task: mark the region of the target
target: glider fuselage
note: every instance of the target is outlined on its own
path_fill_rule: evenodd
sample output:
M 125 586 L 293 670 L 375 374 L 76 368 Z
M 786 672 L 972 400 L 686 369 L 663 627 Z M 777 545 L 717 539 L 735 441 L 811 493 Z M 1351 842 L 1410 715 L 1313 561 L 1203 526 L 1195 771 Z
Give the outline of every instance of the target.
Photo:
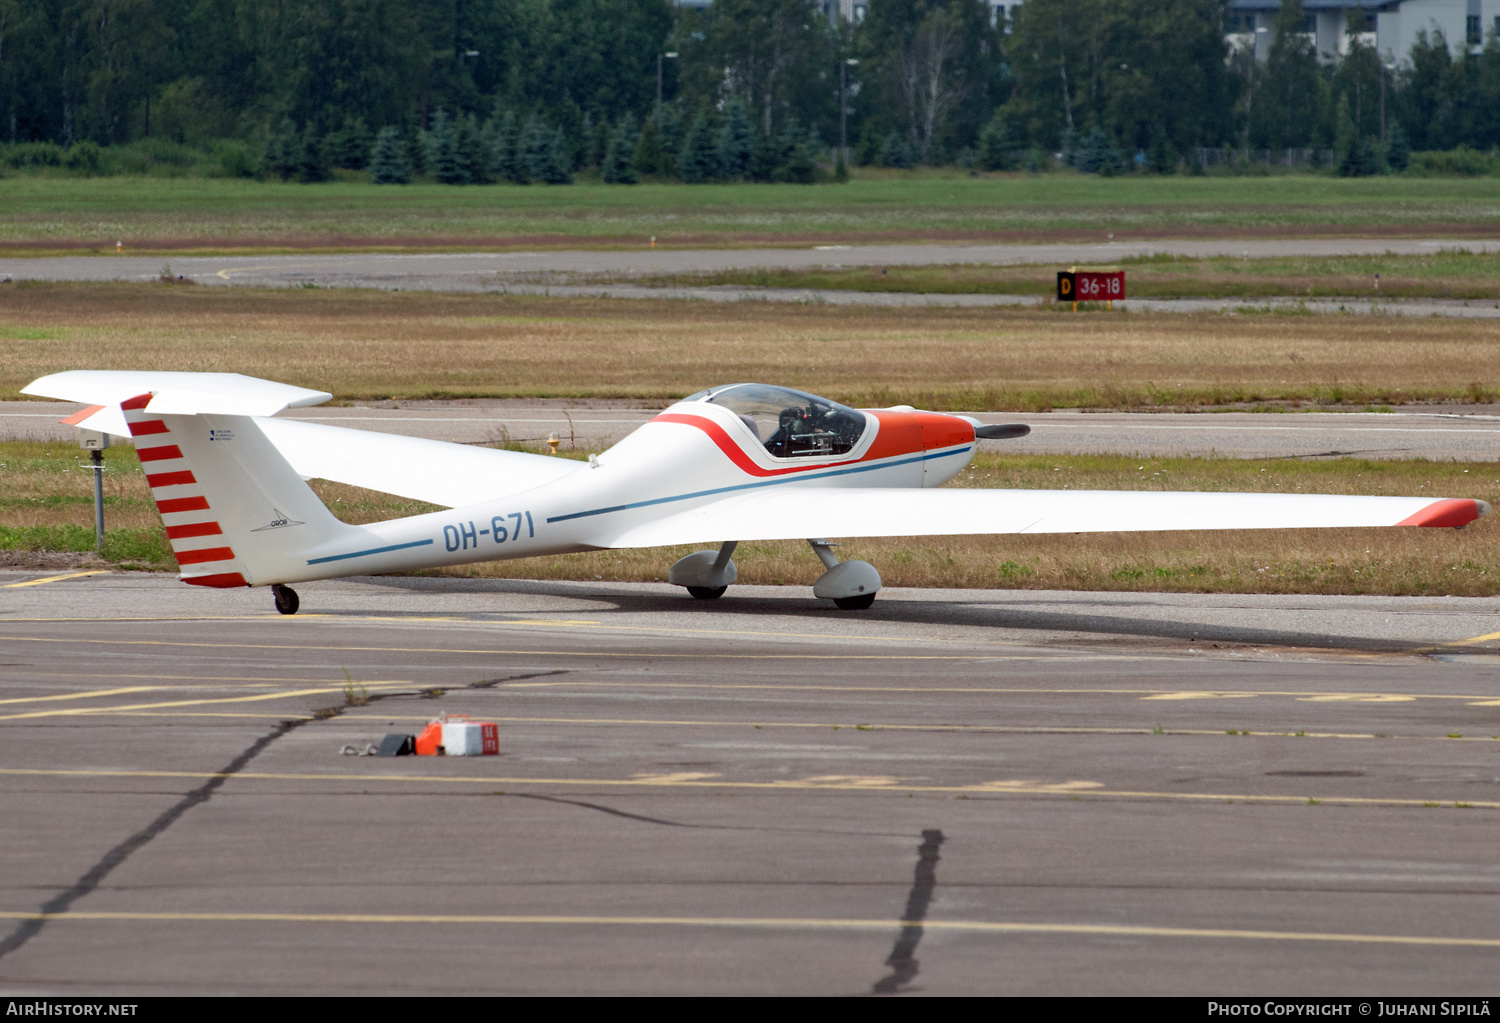
M 857 443 L 847 452 L 776 457 L 737 415 L 719 406 L 693 401 L 674 405 L 606 451 L 558 480 L 499 499 L 433 513 L 361 526 L 367 542 L 353 545 L 344 537 L 321 549 L 301 552 L 302 565 L 280 565 L 276 578 L 246 580 L 253 585 L 395 571 L 592 550 L 610 546 L 609 539 L 665 514 L 685 511 L 736 492 L 804 486 L 852 488 L 920 488 L 941 486 L 970 463 L 975 449 L 974 424 L 956 416 L 902 409 L 863 412 L 867 424 Z

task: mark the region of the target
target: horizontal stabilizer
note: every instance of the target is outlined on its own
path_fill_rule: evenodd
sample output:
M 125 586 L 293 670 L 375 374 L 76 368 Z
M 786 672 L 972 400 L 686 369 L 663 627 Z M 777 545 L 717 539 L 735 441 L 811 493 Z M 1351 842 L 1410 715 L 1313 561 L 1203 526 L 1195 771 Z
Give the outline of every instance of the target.
M 605 522 L 593 542 L 601 547 L 642 547 L 711 542 L 832 537 L 860 537 L 1179 530 L 1359 527 L 1410 525 L 1462 526 L 1491 510 L 1486 502 L 1467 499 L 1201 492 L 942 489 L 928 490 L 783 487 L 725 498 L 611 534 Z
M 210 373 L 159 371 L 73 370 L 42 377 L 23 388 L 21 393 L 100 406 L 64 419 L 69 425 L 129 437 L 129 430 L 119 409 L 121 402 L 142 394 L 154 394 L 150 407 L 155 414 L 212 414 L 250 416 L 271 416 L 288 408 L 318 405 L 333 398 L 329 393 L 233 373 Z

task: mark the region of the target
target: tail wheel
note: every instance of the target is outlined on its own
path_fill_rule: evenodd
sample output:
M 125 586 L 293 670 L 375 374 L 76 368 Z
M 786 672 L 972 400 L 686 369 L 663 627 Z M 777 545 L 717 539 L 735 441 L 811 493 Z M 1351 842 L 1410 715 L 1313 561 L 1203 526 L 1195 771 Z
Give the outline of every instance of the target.
M 835 599 L 834 603 L 840 610 L 863 610 L 871 607 L 875 599 L 876 593 L 869 593 L 855 596 Z
M 714 587 L 692 586 L 687 586 L 686 588 L 689 594 L 694 598 L 702 600 L 710 600 L 720 598 L 727 590 L 727 586 Z
M 293 615 L 298 611 L 300 604 L 299 598 L 295 590 L 280 584 L 273 584 L 272 589 L 275 607 L 278 612 L 284 615 Z

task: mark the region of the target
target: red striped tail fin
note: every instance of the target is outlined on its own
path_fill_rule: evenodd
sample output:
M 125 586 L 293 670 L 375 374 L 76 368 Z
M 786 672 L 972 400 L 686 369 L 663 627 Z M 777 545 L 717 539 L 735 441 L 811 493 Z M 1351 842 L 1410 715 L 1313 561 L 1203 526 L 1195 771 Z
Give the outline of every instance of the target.
M 159 415 L 150 412 L 150 393 L 123 401 L 120 405 L 185 583 L 223 588 L 283 582 L 305 566 L 305 554 L 350 527 L 338 522 L 270 443 L 249 416 Z

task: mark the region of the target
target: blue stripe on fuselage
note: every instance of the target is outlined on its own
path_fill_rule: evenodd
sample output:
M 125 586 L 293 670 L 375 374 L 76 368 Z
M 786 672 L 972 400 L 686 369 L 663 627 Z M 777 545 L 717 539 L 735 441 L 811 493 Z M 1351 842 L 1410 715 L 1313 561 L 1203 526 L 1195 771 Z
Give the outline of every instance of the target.
M 546 523 L 552 523 L 656 505 L 683 501 L 725 493 L 873 471 L 967 453 L 972 450 L 972 445 L 961 448 L 875 464 L 862 465 L 819 473 L 810 473 L 771 480 L 728 486 L 668 497 L 646 500 L 546 518 Z

